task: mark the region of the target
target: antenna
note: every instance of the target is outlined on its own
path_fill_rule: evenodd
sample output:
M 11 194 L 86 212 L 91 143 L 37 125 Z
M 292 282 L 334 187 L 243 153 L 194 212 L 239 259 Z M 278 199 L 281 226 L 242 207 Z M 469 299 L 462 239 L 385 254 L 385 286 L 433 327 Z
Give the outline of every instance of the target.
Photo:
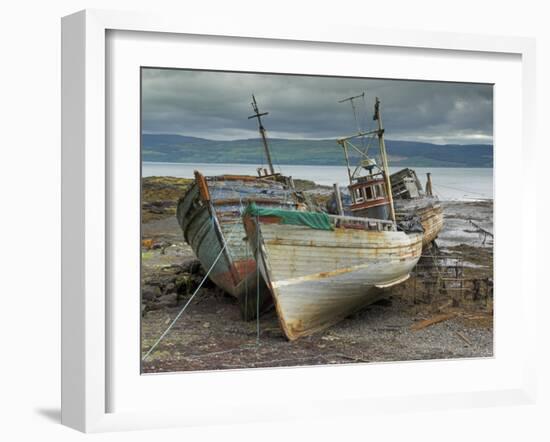
M 258 122 L 260 135 L 261 135 L 269 166 L 271 175 L 275 175 L 275 173 L 270 153 L 267 141 L 266 135 L 266 131 L 262 124 L 261 117 L 269 114 L 266 112 L 260 113 L 257 104 L 256 100 L 254 95 L 252 95 L 252 100 L 253 100 L 251 104 L 254 111 L 254 115 L 248 117 L 248 119 L 257 118 Z
M 358 133 L 362 131 L 361 130 L 357 117 L 357 112 L 356 107 L 354 101 L 355 99 L 362 98 L 364 101 L 365 93 L 364 91 L 362 94 L 356 96 L 352 96 L 339 101 L 337 102 L 339 103 L 343 103 L 347 101 L 350 101 L 350 105 L 351 104 Z

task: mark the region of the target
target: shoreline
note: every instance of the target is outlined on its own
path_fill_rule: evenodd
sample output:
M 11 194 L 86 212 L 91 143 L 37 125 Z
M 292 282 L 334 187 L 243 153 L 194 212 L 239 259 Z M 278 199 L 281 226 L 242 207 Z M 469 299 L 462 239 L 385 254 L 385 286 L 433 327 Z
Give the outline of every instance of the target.
M 493 198 L 494 194 L 493 183 L 493 168 L 414 167 L 417 175 L 423 185 L 426 181 L 426 173 L 431 173 L 434 192 L 443 200 Z M 194 170 L 199 170 L 204 176 L 214 176 L 226 174 L 257 176 L 257 168 L 262 164 L 209 163 L 162 163 L 142 163 L 142 174 L 144 178 L 169 176 L 190 179 L 194 178 Z M 317 183 L 317 184 L 332 187 L 334 183 L 338 183 L 341 187 L 346 187 L 350 183 L 346 168 L 342 165 L 276 165 L 275 170 L 286 175 Z M 395 173 L 405 167 L 390 167 L 390 172 Z

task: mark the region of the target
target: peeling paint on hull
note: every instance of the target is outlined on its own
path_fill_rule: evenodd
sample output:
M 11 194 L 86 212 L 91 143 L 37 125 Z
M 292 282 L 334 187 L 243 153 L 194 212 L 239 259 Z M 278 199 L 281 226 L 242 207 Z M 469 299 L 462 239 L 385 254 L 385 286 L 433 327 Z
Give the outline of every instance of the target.
M 426 247 L 436 239 L 441 231 L 443 227 L 443 213 L 440 204 L 437 208 L 433 208 L 427 211 L 420 214 L 421 221 L 424 231 L 423 246 Z
M 387 287 L 404 281 L 421 256 L 422 234 L 407 234 L 395 231 L 371 231 L 341 228 L 330 231 L 315 230 L 305 226 L 264 223 L 261 218 L 245 217 L 245 226 L 251 246 L 259 262 L 260 270 L 272 292 L 282 329 L 289 341 L 326 329 L 361 308 L 379 299 L 382 294 L 380 287 Z
M 241 205 L 252 201 L 272 207 L 291 207 L 295 205 L 288 190 L 280 182 L 271 182 L 247 176 L 206 177 L 206 183 L 210 198 L 209 202 L 203 200 L 196 181 L 178 203 L 177 218 L 182 229 L 185 240 L 190 246 L 206 271 L 214 265 L 209 277 L 217 285 L 238 300 L 243 318 L 248 319 L 255 317 L 257 309 L 257 299 L 259 298 L 259 311 L 264 311 L 272 305 L 271 295 L 261 277 L 258 278 L 256 263 L 245 239 L 246 234 L 241 220 Z M 260 280 L 260 289 L 257 290 L 257 279 Z M 222 253 L 215 266 L 216 258 Z M 225 241 L 228 245 L 223 250 Z

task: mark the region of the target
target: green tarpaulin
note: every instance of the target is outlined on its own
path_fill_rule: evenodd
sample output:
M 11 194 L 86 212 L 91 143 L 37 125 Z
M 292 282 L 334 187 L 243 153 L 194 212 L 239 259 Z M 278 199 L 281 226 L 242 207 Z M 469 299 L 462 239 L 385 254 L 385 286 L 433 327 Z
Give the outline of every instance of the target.
M 244 215 L 259 216 L 272 216 L 280 218 L 282 224 L 302 225 L 307 226 L 313 229 L 322 230 L 334 230 L 329 217 L 326 213 L 291 210 L 258 207 L 255 203 L 250 203 L 245 210 Z

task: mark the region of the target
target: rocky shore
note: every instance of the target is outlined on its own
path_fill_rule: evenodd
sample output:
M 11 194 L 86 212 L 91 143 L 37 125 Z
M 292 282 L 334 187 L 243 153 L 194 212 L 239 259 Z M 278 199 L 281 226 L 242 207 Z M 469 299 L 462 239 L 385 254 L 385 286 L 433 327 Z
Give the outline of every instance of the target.
M 273 310 L 261 316 L 259 321 L 242 322 L 236 301 L 207 280 L 197 295 L 166 337 L 142 364 L 143 373 L 202 370 L 416 360 L 493 356 L 492 236 L 493 200 L 444 202 L 445 226 L 438 240 L 440 250 L 425 254 L 415 272 L 407 282 L 388 292 L 385 299 L 364 309 L 324 332 L 292 342 L 284 338 Z M 142 180 L 142 355 L 148 350 L 175 317 L 204 278 L 204 272 L 189 246 L 185 243 L 175 215 L 177 201 L 192 180 L 170 177 L 149 177 Z M 299 183 L 310 194 L 326 195 L 326 190 L 308 182 Z M 434 267 L 436 261 L 441 265 Z

